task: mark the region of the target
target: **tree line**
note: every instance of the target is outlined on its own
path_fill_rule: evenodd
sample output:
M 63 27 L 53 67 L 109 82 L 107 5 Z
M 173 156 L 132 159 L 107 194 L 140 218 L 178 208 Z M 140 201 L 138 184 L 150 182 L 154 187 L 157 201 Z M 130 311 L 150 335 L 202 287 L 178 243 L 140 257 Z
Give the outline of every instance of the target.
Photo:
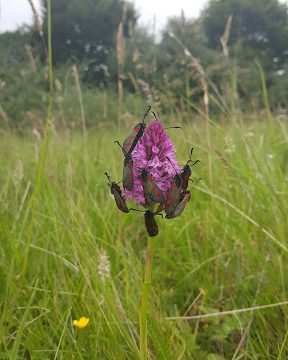
M 242 110 L 262 107 L 263 83 L 263 76 L 268 93 L 271 108 L 275 109 L 287 107 L 288 69 L 288 31 L 287 6 L 277 0 L 210 0 L 198 19 L 188 19 L 183 12 L 169 20 L 161 35 L 161 39 L 157 40 L 153 30 L 138 26 L 138 15 L 133 4 L 118 0 L 58 0 L 52 2 L 53 63 L 56 70 L 64 73 L 68 65 L 77 64 L 81 83 L 90 88 L 113 89 L 117 92 L 142 92 L 165 105 L 165 99 L 169 98 L 173 106 L 177 107 L 184 103 L 197 105 L 203 98 L 204 84 L 211 93 L 211 107 L 216 113 L 219 108 L 219 101 L 229 108 L 238 105 Z M 7 104 L 7 109 L 13 113 L 11 98 L 15 95 L 15 88 L 25 88 L 25 84 L 15 77 L 16 72 L 24 69 L 23 65 L 28 59 L 35 62 L 35 67 L 45 69 L 46 60 L 47 18 L 46 1 L 42 1 L 42 29 L 36 26 L 26 27 L 11 33 L 0 34 L 1 66 L 0 79 L 2 86 L 7 85 L 5 91 L 0 88 L 1 104 Z M 31 74 L 29 81 L 35 89 L 46 86 L 44 79 Z M 24 99 L 22 105 L 28 108 L 37 98 L 36 93 L 27 103 Z

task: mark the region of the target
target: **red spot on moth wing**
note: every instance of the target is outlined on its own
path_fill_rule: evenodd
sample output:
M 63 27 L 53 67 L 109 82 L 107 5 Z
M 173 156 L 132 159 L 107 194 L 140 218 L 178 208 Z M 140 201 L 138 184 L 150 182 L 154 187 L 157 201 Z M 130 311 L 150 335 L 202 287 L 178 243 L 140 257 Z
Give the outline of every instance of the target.
M 169 198 L 166 202 L 167 205 L 170 205 L 171 204 L 171 200 Z
M 133 168 L 133 164 L 132 163 L 128 163 L 128 167 L 129 169 Z
M 153 182 L 153 179 L 151 175 L 148 177 L 148 182 Z
M 111 191 L 112 195 L 115 197 L 118 193 L 118 191 L 114 188 L 112 186 Z
M 138 126 L 134 128 L 133 131 L 134 132 L 139 132 L 140 128 Z

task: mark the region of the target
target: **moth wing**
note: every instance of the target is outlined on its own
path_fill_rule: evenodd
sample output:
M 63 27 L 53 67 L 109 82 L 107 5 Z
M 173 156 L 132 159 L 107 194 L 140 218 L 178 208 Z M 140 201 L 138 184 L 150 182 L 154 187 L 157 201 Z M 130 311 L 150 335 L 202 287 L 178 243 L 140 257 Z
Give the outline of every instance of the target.
M 142 181 L 143 190 L 145 201 L 147 206 L 150 206 L 152 201 L 152 199 L 151 199 L 147 183 L 146 183 Z
M 127 213 L 129 212 L 129 210 L 123 197 L 121 193 L 122 192 L 117 189 L 113 189 L 113 187 L 111 191 L 113 195 L 117 206 L 122 212 Z
M 168 189 L 166 202 L 165 203 L 165 210 L 166 214 L 170 214 L 174 212 L 179 203 L 180 199 L 181 189 L 182 180 L 181 182 L 177 184 L 176 181 L 173 180 L 173 181 L 169 189 Z
M 156 221 L 155 218 L 154 214 L 150 213 L 151 212 L 146 212 L 144 215 L 146 231 L 147 231 L 148 235 L 152 237 L 157 235 L 158 233 L 158 226 Z
M 187 190 L 188 184 L 188 182 L 192 174 L 192 173 L 191 169 L 189 165 L 185 165 L 183 169 L 183 172 L 181 173 L 182 183 L 182 188 L 183 190 Z
M 172 213 L 167 214 L 166 217 L 168 219 L 177 217 L 181 215 L 185 208 L 188 202 L 190 201 L 191 197 L 190 191 L 185 191 L 183 194 L 183 196 L 180 202 Z
M 131 153 L 136 145 L 137 143 L 137 141 L 135 145 L 134 141 L 137 135 L 141 130 L 140 124 L 137 124 L 133 129 L 131 134 L 126 138 L 123 144 L 123 148 L 126 153 Z M 132 147 L 133 144 L 133 149 Z
M 156 183 L 151 174 L 149 174 L 148 177 L 146 184 L 146 190 L 151 200 L 157 203 L 165 203 L 165 199 L 164 195 Z M 144 189 L 144 186 L 143 187 Z
M 133 162 L 131 158 L 132 157 L 127 157 L 124 159 L 123 174 L 123 184 L 124 188 L 130 191 L 132 191 L 134 185 L 133 174 Z

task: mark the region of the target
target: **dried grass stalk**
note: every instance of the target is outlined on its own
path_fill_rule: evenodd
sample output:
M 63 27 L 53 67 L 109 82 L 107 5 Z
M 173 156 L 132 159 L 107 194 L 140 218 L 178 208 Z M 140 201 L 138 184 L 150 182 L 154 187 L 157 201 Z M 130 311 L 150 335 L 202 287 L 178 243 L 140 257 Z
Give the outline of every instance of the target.
M 227 58 L 229 57 L 229 49 L 227 44 L 228 44 L 229 39 L 231 31 L 232 22 L 233 18 L 233 15 L 230 15 L 227 20 L 227 21 L 223 35 L 220 38 L 220 42 L 222 46 L 224 56 Z
M 1 105 L 0 106 L 0 115 L 3 121 L 3 126 L 6 131 L 10 131 L 9 119 L 7 114 Z
M 35 6 L 33 2 L 33 0 L 27 0 L 31 8 L 33 15 L 35 28 L 40 37 L 43 38 L 43 33 L 40 18 Z
M 37 71 L 37 67 L 36 63 L 32 50 L 31 46 L 26 44 L 25 47 L 25 48 L 29 61 L 30 62 L 33 73 L 36 73 Z
M 79 101 L 81 114 L 82 131 L 83 133 L 85 139 L 87 135 L 86 126 L 86 121 L 82 94 L 80 82 L 78 70 L 76 65 L 73 65 L 72 68 L 72 74 L 74 78 L 78 94 Z
M 120 22 L 117 33 L 117 55 L 118 75 L 118 100 L 120 105 L 122 103 L 123 95 L 123 69 L 125 54 L 125 40 L 123 30 L 123 24 L 124 23 Z
M 40 17 L 33 2 L 33 0 L 27 0 L 31 8 L 32 14 L 33 14 L 34 24 L 36 31 L 39 35 L 41 39 L 42 43 L 46 55 L 47 57 L 47 50 L 46 45 L 42 28 Z

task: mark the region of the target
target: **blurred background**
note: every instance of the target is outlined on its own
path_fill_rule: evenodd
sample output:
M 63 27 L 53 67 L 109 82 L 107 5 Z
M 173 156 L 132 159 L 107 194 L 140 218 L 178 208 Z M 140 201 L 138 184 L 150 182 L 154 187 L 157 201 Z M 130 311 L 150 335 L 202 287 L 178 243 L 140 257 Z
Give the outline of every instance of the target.
M 267 105 L 263 92 L 264 85 L 270 108 L 276 116 L 286 114 L 288 81 L 287 69 L 288 53 L 287 5 L 284 1 L 268 0 L 224 0 L 180 1 L 168 3 L 164 1 L 144 1 L 126 2 L 115 0 L 92 0 L 74 1 L 58 0 L 52 2 L 52 24 L 55 101 L 55 124 L 57 128 L 79 127 L 79 106 L 75 107 L 75 98 L 77 94 L 77 82 L 81 83 L 84 104 L 87 114 L 87 127 L 105 121 L 114 121 L 121 116 L 128 120 L 131 113 L 142 113 L 143 106 L 137 111 L 144 99 L 163 114 L 181 115 L 181 120 L 190 119 L 190 113 L 198 114 L 202 111 L 205 92 L 209 100 L 209 111 L 218 119 L 232 114 L 261 112 Z M 27 0 L 1 1 L 0 36 L 1 63 L 0 86 L 1 126 L 19 128 L 33 124 L 41 127 L 46 106 L 47 86 L 47 7 L 45 1 Z
M 132 211 L 126 215 L 118 210 L 107 185 L 106 172 L 122 187 L 123 153 L 114 141 L 123 142 L 150 105 L 166 127 L 179 125 L 183 128 L 166 130 L 176 147 L 178 164 L 183 168 L 193 147 L 193 160 L 201 160 L 193 168 L 193 184 L 189 182 L 192 197 L 181 217 L 169 220 L 158 216 L 159 234 L 156 239 L 151 292 L 148 314 L 148 347 L 151 360 L 237 360 L 244 359 L 263 360 L 288 359 L 288 236 L 288 109 L 288 39 L 287 2 L 276 0 L 212 0 L 144 1 L 126 2 L 119 0 L 0 0 L 0 320 L 0 359 L 139 359 L 139 300 L 141 295 L 147 238 L 142 213 Z M 52 62 L 49 57 L 47 4 L 51 3 Z M 73 327 L 73 321 L 83 316 L 91 318 L 87 328 L 80 330 Z M 170 319 L 166 317 L 208 315 L 216 312 L 220 315 L 196 320 Z M 273 305 L 269 310 L 254 311 L 257 305 Z M 146 118 L 147 126 L 153 117 L 150 113 Z

